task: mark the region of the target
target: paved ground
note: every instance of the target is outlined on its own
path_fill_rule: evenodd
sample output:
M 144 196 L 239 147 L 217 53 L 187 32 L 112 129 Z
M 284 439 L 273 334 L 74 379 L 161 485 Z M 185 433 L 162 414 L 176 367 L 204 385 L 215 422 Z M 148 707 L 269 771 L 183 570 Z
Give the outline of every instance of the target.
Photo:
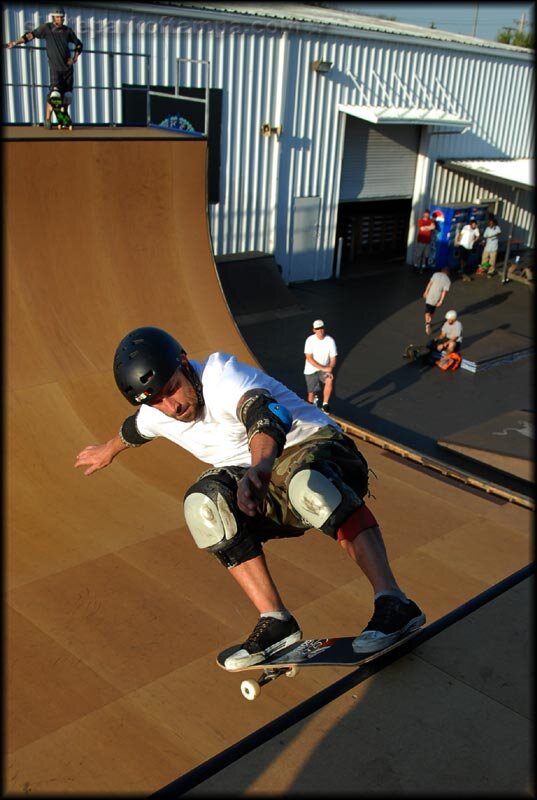
M 473 374 L 463 370 L 447 374 L 435 368 L 423 369 L 402 359 L 402 353 L 407 343 L 425 343 L 422 294 L 428 278 L 417 275 L 409 268 L 401 264 L 367 276 L 339 281 L 308 282 L 290 288 L 303 312 L 289 317 L 240 325 L 242 335 L 265 369 L 303 396 L 303 345 L 313 319 L 320 317 L 326 322 L 327 330 L 336 340 L 339 352 L 335 395 L 331 405 L 335 414 L 359 426 L 423 453 L 525 494 L 532 488 L 499 472 L 482 467 L 438 446 L 437 441 L 465 428 L 484 422 L 505 412 L 520 409 L 533 410 L 533 357 Z M 527 286 L 511 281 L 505 285 L 497 278 L 474 279 L 470 284 L 455 280 L 442 308 L 436 312 L 432 333 L 440 328 L 446 310 L 455 307 L 464 326 L 464 343 L 466 347 L 497 328 L 533 338 L 533 293 Z

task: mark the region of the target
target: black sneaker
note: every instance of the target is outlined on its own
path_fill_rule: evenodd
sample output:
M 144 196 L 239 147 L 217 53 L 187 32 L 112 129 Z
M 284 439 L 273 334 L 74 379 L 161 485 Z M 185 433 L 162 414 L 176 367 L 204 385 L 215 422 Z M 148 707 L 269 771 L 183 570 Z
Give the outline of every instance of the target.
M 418 606 L 411 600 L 405 602 L 395 596 L 389 595 L 383 595 L 375 600 L 375 610 L 372 618 L 369 623 L 359 636 L 354 639 L 352 645 L 355 652 L 371 653 L 385 649 L 413 631 L 421 627 L 425 622 L 425 616 Z
M 324 402 L 322 404 L 322 409 L 325 413 L 329 413 L 330 412 L 330 408 L 328 403 Z
M 254 629 L 248 638 L 237 651 L 228 657 L 224 663 L 225 669 L 234 670 L 253 665 L 262 661 L 269 655 L 294 643 L 301 639 L 302 633 L 296 621 L 292 616 L 289 620 L 282 621 L 273 617 L 260 617 Z

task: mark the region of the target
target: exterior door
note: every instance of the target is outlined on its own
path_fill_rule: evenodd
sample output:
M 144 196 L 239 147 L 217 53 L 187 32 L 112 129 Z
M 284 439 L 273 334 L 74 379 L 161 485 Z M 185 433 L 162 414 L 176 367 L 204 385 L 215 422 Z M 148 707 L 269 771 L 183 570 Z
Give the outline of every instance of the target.
M 315 278 L 318 246 L 320 208 L 321 198 L 317 196 L 313 197 L 295 197 L 293 201 L 293 217 L 289 282 L 300 282 Z

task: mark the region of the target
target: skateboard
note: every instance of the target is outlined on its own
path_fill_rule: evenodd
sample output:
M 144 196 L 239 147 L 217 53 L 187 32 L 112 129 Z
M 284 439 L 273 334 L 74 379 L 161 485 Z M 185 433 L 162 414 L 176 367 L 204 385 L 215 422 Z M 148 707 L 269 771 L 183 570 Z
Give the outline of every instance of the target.
M 51 98 L 49 101 L 52 107 L 58 123 L 57 128 L 60 129 L 66 129 L 73 130 L 73 123 L 63 103 L 63 99 L 60 97 L 58 98 Z
M 430 345 L 419 345 L 409 344 L 405 349 L 403 353 L 403 358 L 408 359 L 409 362 L 413 362 L 419 359 L 424 361 L 428 360 L 431 356 L 431 350 Z
M 302 668 L 323 666 L 328 667 L 344 666 L 351 667 L 364 665 L 397 648 L 418 633 L 419 629 L 410 633 L 382 650 L 370 653 L 358 653 L 353 650 L 352 643 L 356 637 L 343 637 L 308 639 L 301 640 L 273 654 L 255 665 L 229 670 L 224 667 L 225 659 L 238 649 L 240 645 L 227 648 L 218 655 L 216 660 L 219 667 L 230 673 L 258 670 L 263 671 L 257 679 L 242 680 L 240 688 L 242 694 L 245 699 L 252 701 L 259 696 L 262 686 L 284 675 L 290 678 L 295 677 Z

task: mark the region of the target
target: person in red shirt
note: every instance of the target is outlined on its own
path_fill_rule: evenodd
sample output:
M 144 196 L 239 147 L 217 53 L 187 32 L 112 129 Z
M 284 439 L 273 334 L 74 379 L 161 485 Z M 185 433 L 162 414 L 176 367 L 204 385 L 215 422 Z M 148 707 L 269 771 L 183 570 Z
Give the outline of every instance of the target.
M 431 218 L 429 209 L 425 209 L 422 216 L 418 221 L 417 230 L 417 239 L 414 254 L 414 269 L 423 274 L 428 264 L 428 260 L 430 251 L 430 247 L 433 233 L 436 229 L 435 223 Z

